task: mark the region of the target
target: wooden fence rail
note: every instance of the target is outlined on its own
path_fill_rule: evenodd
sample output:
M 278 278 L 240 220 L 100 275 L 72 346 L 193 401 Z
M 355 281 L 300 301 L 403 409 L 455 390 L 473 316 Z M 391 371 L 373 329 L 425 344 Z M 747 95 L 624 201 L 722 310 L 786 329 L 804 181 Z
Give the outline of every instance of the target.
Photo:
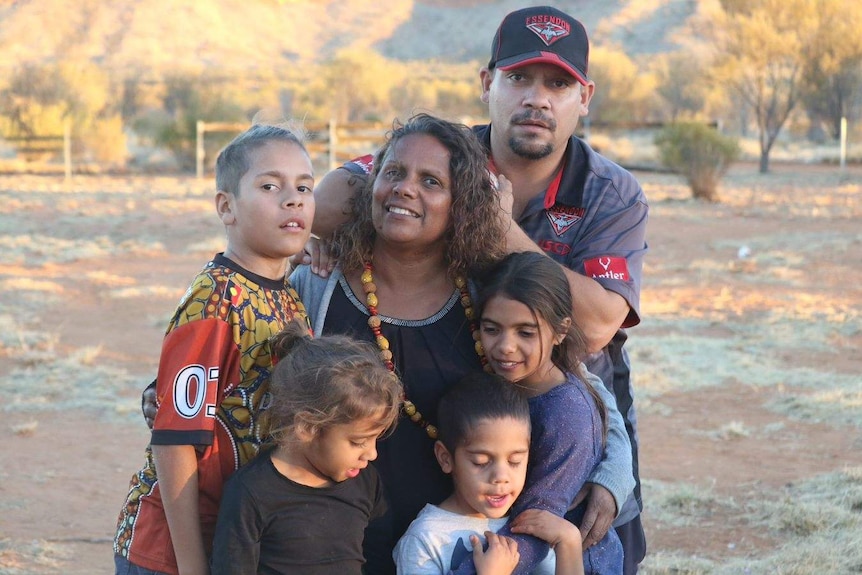
M 50 156 L 62 152 L 64 163 L 64 173 L 66 181 L 70 180 L 72 171 L 71 154 L 71 125 L 67 122 L 64 126 L 64 133 L 61 135 L 19 136 L 5 137 L 1 139 L 15 147 L 16 154 L 22 157 L 28 162 L 38 160 L 46 155 Z
M 303 127 L 308 135 L 306 146 L 313 159 L 326 158 L 325 164 L 330 170 L 357 156 L 373 152 L 383 143 L 387 131 L 391 128 L 391 124 L 370 122 L 349 122 L 341 123 L 331 122 L 307 122 Z M 229 132 L 238 133 L 248 128 L 250 124 L 242 123 L 208 122 L 199 121 L 197 125 L 196 160 L 196 176 L 201 179 L 204 174 L 205 157 L 204 140 L 206 132 Z M 669 122 L 591 122 L 586 117 L 578 129 L 578 135 L 589 140 L 591 128 L 602 131 L 611 130 L 659 130 L 667 126 Z M 707 122 L 708 126 L 718 129 L 720 125 L 717 121 Z
M 313 162 L 319 166 L 323 163 L 328 171 L 335 168 L 352 158 L 375 151 L 384 141 L 386 133 L 392 128 L 391 123 L 375 122 L 307 122 L 302 126 L 307 134 L 305 143 Z M 53 135 L 10 137 L 2 139 L 14 147 L 20 156 L 28 160 L 37 160 L 47 155 L 58 154 L 62 149 L 66 181 L 70 180 L 72 171 L 70 126 L 66 124 L 63 135 Z M 197 178 L 203 178 L 206 161 L 205 138 L 207 133 L 228 133 L 237 134 L 247 129 L 251 124 L 236 122 L 210 122 L 198 121 L 196 126 L 195 159 Z M 659 130 L 669 124 L 665 122 L 638 122 L 620 123 L 591 122 L 586 117 L 580 126 L 579 135 L 589 140 L 591 129 L 604 130 Z M 711 127 L 720 128 L 719 122 L 708 122 Z
M 372 122 L 351 122 L 339 123 L 332 121 L 328 122 L 308 122 L 302 125 L 307 135 L 305 145 L 312 159 L 324 157 L 327 168 L 332 169 L 357 156 L 374 151 L 383 143 L 386 132 L 391 128 L 391 124 Z M 250 126 L 246 123 L 220 122 L 210 122 L 198 121 L 196 141 L 196 176 L 203 179 L 206 156 L 204 141 L 206 133 L 220 132 L 225 133 L 240 133 Z

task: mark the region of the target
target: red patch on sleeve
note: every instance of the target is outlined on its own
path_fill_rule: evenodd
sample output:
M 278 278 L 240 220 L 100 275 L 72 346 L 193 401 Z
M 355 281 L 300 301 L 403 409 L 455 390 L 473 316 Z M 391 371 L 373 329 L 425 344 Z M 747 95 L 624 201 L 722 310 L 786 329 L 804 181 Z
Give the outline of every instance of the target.
M 630 277 L 628 270 L 626 258 L 618 257 L 600 257 L 584 261 L 585 275 L 592 278 L 604 278 L 625 281 L 629 281 Z

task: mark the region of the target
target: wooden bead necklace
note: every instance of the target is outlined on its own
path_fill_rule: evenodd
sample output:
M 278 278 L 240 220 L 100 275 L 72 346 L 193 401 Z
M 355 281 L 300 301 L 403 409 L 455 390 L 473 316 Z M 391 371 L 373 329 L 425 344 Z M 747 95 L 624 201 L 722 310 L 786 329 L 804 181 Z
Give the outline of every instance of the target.
M 395 372 L 395 366 L 389 342 L 386 337 L 382 334 L 381 321 L 377 310 L 378 300 L 376 293 L 377 288 L 373 281 L 372 266 L 370 262 L 365 262 L 361 278 L 363 290 L 366 295 L 366 303 L 369 313 L 368 325 L 375 337 L 376 342 L 380 350 L 380 358 L 390 371 Z M 460 301 L 469 322 L 474 344 L 474 348 L 484 368 L 488 370 L 488 364 L 481 341 L 472 300 L 469 293 L 468 284 L 465 278 L 459 276 L 453 281 L 460 292 Z M 433 439 L 437 438 L 437 428 L 425 419 L 414 403 L 409 400 L 405 394 L 402 399 L 402 412 L 420 427 L 424 429 L 428 436 Z

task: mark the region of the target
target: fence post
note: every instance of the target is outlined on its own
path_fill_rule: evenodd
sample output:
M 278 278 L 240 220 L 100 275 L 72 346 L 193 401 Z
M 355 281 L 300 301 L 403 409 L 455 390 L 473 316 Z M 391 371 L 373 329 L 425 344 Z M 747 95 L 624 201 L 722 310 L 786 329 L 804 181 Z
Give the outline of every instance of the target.
M 333 117 L 328 124 L 328 138 L 329 142 L 328 151 L 328 158 L 329 170 L 332 170 L 336 168 L 336 157 L 337 159 L 336 151 L 338 143 L 336 121 Z
M 205 123 L 201 120 L 196 121 L 196 176 L 199 180 L 203 178 L 204 152 L 204 143 Z
M 847 121 L 846 117 L 842 117 L 840 121 L 840 169 L 842 173 L 845 170 L 846 164 L 847 136 Z
M 67 186 L 71 181 L 71 122 L 67 119 L 64 124 L 63 146 L 64 166 L 64 179 Z

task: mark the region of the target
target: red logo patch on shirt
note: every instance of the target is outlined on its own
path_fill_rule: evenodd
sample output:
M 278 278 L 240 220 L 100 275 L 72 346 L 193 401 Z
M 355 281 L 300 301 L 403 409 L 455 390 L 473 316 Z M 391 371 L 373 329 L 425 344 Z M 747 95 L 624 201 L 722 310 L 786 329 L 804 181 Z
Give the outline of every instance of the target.
M 560 237 L 575 224 L 581 220 L 585 212 L 584 208 L 578 208 L 558 205 L 554 205 L 553 208 L 547 210 L 546 214 L 556 234 Z
M 585 274 L 589 277 L 614 279 L 624 281 L 629 281 L 630 277 L 628 270 L 626 259 L 621 257 L 598 257 L 584 262 Z

